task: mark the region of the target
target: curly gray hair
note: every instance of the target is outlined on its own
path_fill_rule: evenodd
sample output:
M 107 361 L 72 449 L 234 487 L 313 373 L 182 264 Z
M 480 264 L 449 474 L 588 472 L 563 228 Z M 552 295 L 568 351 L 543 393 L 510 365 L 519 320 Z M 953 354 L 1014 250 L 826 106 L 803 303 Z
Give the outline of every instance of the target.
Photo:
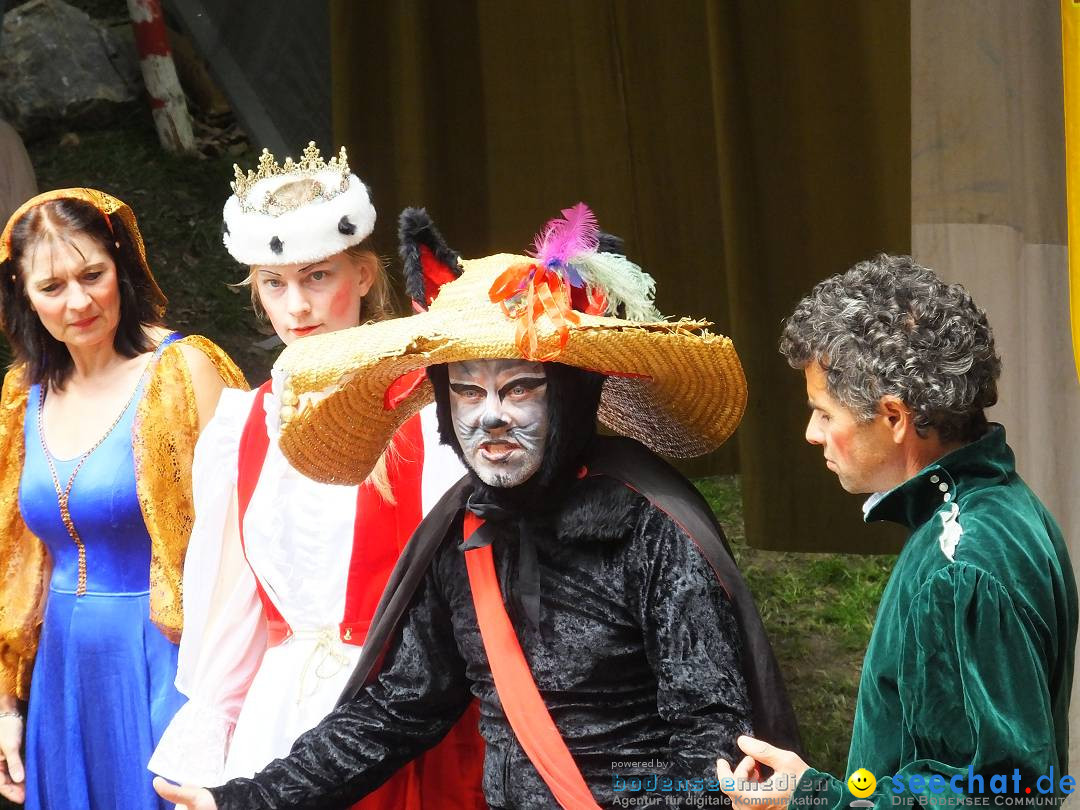
M 972 441 L 987 430 L 984 409 L 996 403 L 1001 362 L 985 312 L 977 306 L 962 285 L 943 283 L 933 271 L 914 262 L 910 257 L 881 254 L 817 284 L 785 322 L 779 349 L 793 368 L 804 369 L 815 361 L 825 370 L 828 392 L 863 421 L 873 418 L 881 396 L 895 395 L 913 412 L 915 428 L 922 437 L 934 428 L 942 441 Z

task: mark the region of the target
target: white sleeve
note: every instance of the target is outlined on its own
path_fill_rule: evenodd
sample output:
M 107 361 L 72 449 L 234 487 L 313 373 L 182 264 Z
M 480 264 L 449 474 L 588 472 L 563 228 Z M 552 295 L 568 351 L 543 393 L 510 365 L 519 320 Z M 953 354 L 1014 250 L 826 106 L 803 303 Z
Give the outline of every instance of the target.
M 148 765 L 150 770 L 177 782 L 210 786 L 221 784 L 229 740 L 249 685 L 259 667 L 266 645 L 266 625 L 253 574 L 241 551 L 236 506 L 236 480 L 239 439 L 253 400 L 252 393 L 225 390 L 213 418 L 202 433 L 196 447 L 193 468 L 195 519 L 184 568 L 184 597 L 185 625 L 180 644 L 176 687 L 190 699 L 173 718 Z
M 425 516 L 449 488 L 455 484 L 466 474 L 466 470 L 453 449 L 440 443 L 435 404 L 429 404 L 420 411 L 421 426 L 424 449 L 424 458 L 422 474 L 422 511 Z
M 222 393 L 213 416 L 200 435 L 195 447 L 192 469 L 192 484 L 195 515 L 185 559 L 183 578 L 183 599 L 184 625 L 180 645 L 176 683 L 178 690 L 190 697 L 192 680 L 200 653 L 223 555 L 223 541 L 226 523 L 237 481 L 238 450 L 241 434 L 253 401 L 252 393 L 226 388 Z

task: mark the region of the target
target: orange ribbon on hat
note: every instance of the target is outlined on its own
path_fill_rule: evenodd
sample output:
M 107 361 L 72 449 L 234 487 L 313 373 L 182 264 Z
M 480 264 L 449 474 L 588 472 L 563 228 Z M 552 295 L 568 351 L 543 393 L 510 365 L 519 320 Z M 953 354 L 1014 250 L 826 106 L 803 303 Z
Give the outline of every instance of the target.
M 516 344 L 525 359 L 546 362 L 557 357 L 568 342 L 570 324 L 579 324 L 580 318 L 572 307 L 562 274 L 555 270 L 536 263 L 520 263 L 510 267 L 496 278 L 489 291 L 490 301 L 500 304 L 507 317 L 517 321 Z M 559 344 L 554 350 L 538 354 L 537 319 L 546 313 L 559 337 Z

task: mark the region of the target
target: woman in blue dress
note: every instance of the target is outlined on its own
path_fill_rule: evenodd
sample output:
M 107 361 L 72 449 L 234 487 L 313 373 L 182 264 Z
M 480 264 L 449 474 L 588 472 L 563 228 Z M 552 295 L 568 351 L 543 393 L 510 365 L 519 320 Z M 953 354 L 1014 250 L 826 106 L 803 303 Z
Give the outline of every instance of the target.
M 111 196 L 91 189 L 67 189 L 36 196 L 13 214 L 0 238 L 0 323 L 16 357 L 0 396 L 0 761 L 0 795 L 33 808 L 73 810 L 165 808 L 151 788 L 150 773 L 132 766 L 147 762 L 164 729 L 183 700 L 174 687 L 181 614 L 180 572 L 192 518 L 190 468 L 194 442 L 225 384 L 243 388 L 243 377 L 220 349 L 201 337 L 184 338 L 163 328 L 164 299 L 149 270 L 141 238 L 131 209 Z M 19 754 L 25 726 L 25 766 Z

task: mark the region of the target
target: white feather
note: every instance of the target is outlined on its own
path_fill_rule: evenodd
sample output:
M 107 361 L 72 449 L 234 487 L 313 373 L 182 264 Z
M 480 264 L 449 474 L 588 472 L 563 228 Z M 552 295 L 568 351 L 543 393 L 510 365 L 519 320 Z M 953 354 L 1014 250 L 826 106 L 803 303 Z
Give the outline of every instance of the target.
M 598 289 L 604 293 L 608 303 L 605 315 L 615 315 L 620 308 L 624 308 L 623 316 L 628 320 L 645 322 L 664 320 L 654 305 L 656 281 L 640 267 L 623 256 L 614 253 L 583 253 L 571 258 L 569 262 L 579 274 L 591 292 Z

